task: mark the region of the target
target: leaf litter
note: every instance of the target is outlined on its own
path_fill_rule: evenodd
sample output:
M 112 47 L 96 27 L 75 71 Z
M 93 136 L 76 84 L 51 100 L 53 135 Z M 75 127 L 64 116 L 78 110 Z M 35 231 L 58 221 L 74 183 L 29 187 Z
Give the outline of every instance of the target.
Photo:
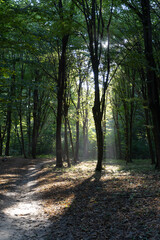
M 37 190 L 43 200 L 44 208 L 46 212 L 49 216 L 53 223 L 52 239 L 91 239 L 98 239 L 102 240 L 109 239 L 149 239 L 156 240 L 160 239 L 160 176 L 159 172 L 150 171 L 144 172 L 128 171 L 117 171 L 118 167 L 114 165 L 105 165 L 105 168 L 101 174 L 94 171 L 96 162 L 82 162 L 70 168 L 64 168 L 61 172 L 60 169 L 56 170 L 54 164 L 43 168 L 40 173 L 45 176 L 39 179 L 39 187 Z M 45 180 L 45 184 L 41 184 L 42 179 Z
M 33 176 L 29 175 L 30 179 L 36 174 L 36 182 L 30 183 L 31 193 L 34 189 L 33 199 L 28 198 L 34 202 L 40 200 L 44 213 L 41 217 L 45 219 L 38 222 L 38 217 L 34 218 L 34 223 L 30 220 L 28 215 L 19 214 L 19 217 L 25 221 L 20 224 L 26 226 L 25 218 L 27 218 L 30 229 L 29 233 L 25 232 L 26 236 L 20 236 L 16 239 L 31 239 L 65 240 L 79 239 L 90 240 L 95 239 L 104 240 L 109 239 L 118 240 L 125 239 L 132 240 L 145 239 L 160 240 L 160 173 L 152 170 L 147 171 L 143 171 L 139 168 L 134 171 L 133 169 L 129 170 L 129 168 L 125 169 L 121 164 L 120 168 L 117 163 L 111 161 L 104 165 L 104 170 L 100 173 L 95 173 L 96 161 L 86 161 L 80 162 L 70 168 L 65 167 L 62 169 L 55 168 L 55 160 L 51 159 L 38 159 L 34 162 L 35 166 L 41 164 L 37 171 L 33 171 Z M 13 164 L 13 161 L 1 166 L 0 173 L 0 207 L 2 210 L 5 206 L 6 196 L 9 207 L 16 199 L 15 194 L 17 193 L 16 186 L 24 181 L 23 177 L 27 175 L 27 169 L 33 164 L 33 160 L 24 160 L 20 159 L 20 162 Z M 50 227 L 44 231 L 41 238 L 36 230 L 36 224 L 40 232 L 44 223 L 48 218 L 50 222 Z M 23 192 L 20 198 L 22 202 L 27 199 Z M 9 195 L 12 189 L 13 196 Z M 12 225 L 16 223 L 15 219 Z M 27 194 L 32 195 L 29 192 Z

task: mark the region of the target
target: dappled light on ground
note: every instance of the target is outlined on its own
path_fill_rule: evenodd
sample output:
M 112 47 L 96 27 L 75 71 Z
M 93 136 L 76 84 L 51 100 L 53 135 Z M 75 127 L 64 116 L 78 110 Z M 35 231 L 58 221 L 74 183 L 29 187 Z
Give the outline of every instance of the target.
M 160 207 L 160 177 L 158 172 L 150 172 L 150 168 L 145 172 L 140 173 L 141 169 L 137 170 L 133 165 L 125 166 L 121 161 L 119 165 L 113 161 L 110 161 L 110 164 L 105 164 L 105 169 L 100 173 L 95 173 L 96 162 L 82 162 L 69 168 L 57 169 L 53 165 L 44 166 L 39 175 L 39 186 L 37 190 L 42 197 L 45 210 L 52 220 L 54 231 L 52 234 L 52 239 L 139 239 L 152 239 L 156 240 L 160 239 L 160 232 L 159 228 L 160 212 L 159 205 Z
M 16 204 L 11 207 L 4 209 L 4 214 L 7 214 L 5 215 L 10 216 L 17 219 L 17 217 L 27 216 L 28 214 L 28 216 L 33 215 L 31 216 L 35 215 L 34 216 L 39 214 L 41 209 L 42 208 L 38 206 L 36 201 L 32 201 L 31 203 L 27 202 L 21 202 Z
M 39 160 L 11 158 L 4 163 L 0 162 L 0 234 L 0 239 L 5 240 L 22 240 L 20 239 L 26 240 L 33 239 L 31 240 L 44 239 L 42 240 L 48 239 L 50 222 L 44 212 L 41 200 L 36 197 L 37 177 L 41 164 Z
M 160 218 L 160 174 L 147 166 L 148 162 L 136 161 L 132 164 L 126 166 L 125 162 L 110 160 L 104 162 L 104 168 L 102 173 L 95 172 L 96 161 L 81 162 L 69 168 L 65 167 L 61 169 L 55 167 L 55 161 L 51 160 L 44 160 L 40 163 L 37 159 L 34 166 L 32 161 L 27 165 L 24 159 L 22 164 L 13 172 L 14 167 L 8 164 L 8 168 L 1 169 L 0 181 L 5 179 L 5 183 L 0 185 L 1 217 L 2 221 L 0 228 L 7 240 L 13 240 L 9 236 L 15 235 L 14 221 L 17 224 L 18 234 L 23 235 L 22 232 L 29 230 L 25 239 L 38 239 L 36 234 L 42 230 L 43 235 L 42 239 L 54 240 L 71 240 L 78 239 L 93 240 L 102 239 L 118 240 L 145 239 L 160 240 L 160 234 L 159 224 Z M 43 231 L 42 225 L 49 224 L 49 232 Z M 9 228 L 13 231 L 6 235 Z M 26 165 L 23 170 L 23 163 Z M 17 237 L 16 240 L 22 239 Z M 14 222 L 11 225 L 10 221 Z

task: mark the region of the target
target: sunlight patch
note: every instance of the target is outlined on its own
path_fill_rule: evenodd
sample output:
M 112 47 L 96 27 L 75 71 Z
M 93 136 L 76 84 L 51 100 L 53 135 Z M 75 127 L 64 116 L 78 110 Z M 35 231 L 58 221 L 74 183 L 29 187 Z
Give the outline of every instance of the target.
M 11 207 L 7 208 L 3 211 L 7 216 L 10 216 L 14 218 L 25 216 L 28 216 L 26 215 L 32 216 L 39 215 L 39 214 L 42 209 L 42 207 L 38 205 L 36 201 L 32 201 L 31 203 L 25 202 L 21 202 Z
M 119 171 L 120 167 L 119 169 L 119 166 L 112 166 L 114 165 L 105 167 L 105 171 L 106 170 L 112 173 L 117 173 L 115 172 Z

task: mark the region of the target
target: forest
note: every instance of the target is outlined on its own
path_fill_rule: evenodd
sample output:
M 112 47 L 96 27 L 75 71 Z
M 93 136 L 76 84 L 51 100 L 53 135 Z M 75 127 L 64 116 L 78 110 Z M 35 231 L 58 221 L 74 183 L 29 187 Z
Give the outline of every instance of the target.
M 0 156 L 16 156 L 23 155 L 25 159 L 30 157 L 34 159 L 40 155 L 52 155 L 56 157 L 56 166 L 61 168 L 65 162 L 69 166 L 83 159 L 97 159 L 96 170 L 101 172 L 105 159 L 120 159 L 129 163 L 137 159 L 150 159 L 150 163 L 158 169 L 160 168 L 160 114 L 159 91 L 160 67 L 160 0 L 106 0 L 5 0 L 0 0 L 0 7 L 0 142 Z
M 160 235 L 160 58 L 160 0 L 0 0 L 0 240 L 129 240 L 160 240 Z

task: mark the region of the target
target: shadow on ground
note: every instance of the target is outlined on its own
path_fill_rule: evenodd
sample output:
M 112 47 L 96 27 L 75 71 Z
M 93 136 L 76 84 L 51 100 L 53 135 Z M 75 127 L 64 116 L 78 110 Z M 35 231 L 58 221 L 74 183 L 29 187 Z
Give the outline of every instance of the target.
M 63 173 L 61 176 L 55 176 L 55 173 L 46 175 L 46 183 L 50 184 L 46 189 L 43 185 L 41 194 L 45 201 L 53 223 L 51 235 L 49 239 L 59 240 L 67 240 L 78 239 L 91 240 L 96 239 L 103 240 L 107 239 L 114 240 L 131 239 L 129 240 L 140 239 L 145 239 L 160 240 L 160 231 L 159 227 L 160 219 L 160 201 L 159 182 L 160 178 L 159 174 L 155 175 L 149 174 L 136 174 L 132 175 L 118 174 L 120 175 L 109 174 L 104 171 L 102 174 L 90 172 L 88 177 L 81 177 L 82 172 L 75 172 L 71 170 L 70 174 Z
M 106 165 L 106 170 L 101 173 L 94 173 L 94 168 L 92 163 L 82 163 L 83 167 L 78 169 L 76 166 L 67 172 L 46 167 L 46 160 L 34 160 L 10 159 L 4 163 L 0 163 L 0 198 L 1 204 L 0 211 L 0 230 L 4 230 L 1 235 L 5 237 L 1 240 L 12 240 L 14 235 L 14 240 L 25 240 L 29 239 L 38 240 L 75 240 L 79 239 L 86 240 L 117 240 L 127 239 L 134 240 L 147 239 L 160 240 L 160 231 L 159 227 L 160 219 L 160 175 L 151 173 L 143 174 L 136 173 L 127 175 L 123 172 L 110 173 L 111 165 L 109 165 L 110 169 Z M 46 214 L 39 212 L 38 215 L 29 212 L 24 214 L 21 212 L 9 216 L 4 213 L 6 208 L 10 209 L 20 203 L 31 203 L 34 210 L 38 209 L 34 203 L 38 202 L 42 198 Z M 26 183 L 28 190 L 25 189 Z M 50 220 L 46 220 L 49 216 Z

